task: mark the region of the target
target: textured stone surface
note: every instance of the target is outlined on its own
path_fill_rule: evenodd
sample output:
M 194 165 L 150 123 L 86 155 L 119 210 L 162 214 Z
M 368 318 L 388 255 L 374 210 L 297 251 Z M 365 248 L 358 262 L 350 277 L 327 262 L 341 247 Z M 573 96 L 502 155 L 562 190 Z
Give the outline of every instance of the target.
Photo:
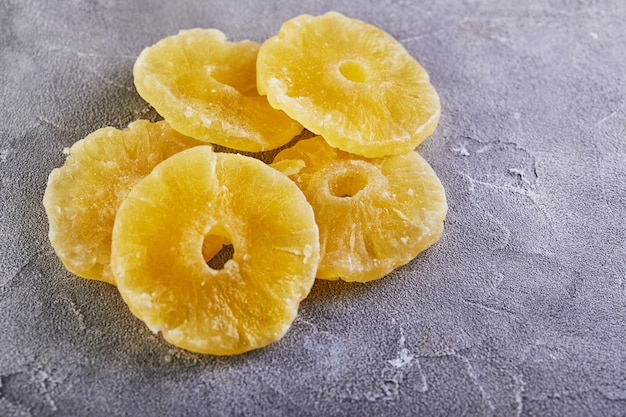
M 0 0 L 0 416 L 313 415 L 626 415 L 626 3 L 622 1 L 563 0 L 523 2 L 475 0 L 429 2 L 386 0 L 362 4 L 352 1 L 187 1 L 99 0 L 62 2 Z M 131 71 L 135 56 L 145 47 L 186 27 L 218 27 L 234 40 L 249 38 L 262 41 L 276 32 L 282 21 L 301 13 L 317 14 L 333 9 L 371 22 L 393 34 L 427 69 L 442 98 L 443 116 L 437 132 L 418 149 L 439 173 L 448 193 L 450 209 L 443 238 L 436 246 L 384 279 L 365 285 L 318 281 L 286 338 L 271 347 L 240 356 L 220 358 L 192 354 L 169 347 L 131 315 L 112 286 L 77 278 L 64 270 L 47 241 L 47 221 L 41 202 L 48 173 L 64 161 L 63 149 L 101 126 L 125 127 L 132 119 L 157 117 L 134 90 Z

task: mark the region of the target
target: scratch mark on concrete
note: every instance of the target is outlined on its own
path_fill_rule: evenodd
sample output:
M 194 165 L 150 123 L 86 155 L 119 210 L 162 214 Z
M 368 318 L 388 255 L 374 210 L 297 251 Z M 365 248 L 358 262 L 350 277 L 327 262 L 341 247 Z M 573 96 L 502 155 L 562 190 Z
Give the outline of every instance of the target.
M 58 130 L 62 132 L 67 132 L 67 129 L 61 125 L 58 124 L 43 116 L 37 116 L 37 119 L 44 124 L 51 126 Z
M 89 71 L 101 80 L 106 84 L 115 87 L 129 91 L 133 91 L 133 87 L 119 83 L 106 77 L 99 72 L 92 68 L 88 68 Z
M 87 326 L 86 326 L 83 313 L 80 310 L 72 300 L 66 298 L 66 300 L 69 304 L 72 311 L 76 317 L 79 325 L 79 329 L 83 331 L 86 330 Z
M 413 355 L 406 348 L 402 348 L 398 353 L 397 358 L 388 360 L 388 364 L 389 363 L 396 368 L 401 368 L 409 366 L 413 363 L 414 359 Z
M 51 380 L 50 376 L 45 371 L 39 370 L 34 373 L 33 380 L 38 382 L 39 385 L 42 390 L 44 399 L 52 411 L 56 411 L 58 410 L 57 406 L 50 393 L 48 385 L 49 385 Z
M 57 411 L 58 408 L 50 392 L 52 386 L 58 384 L 48 373 L 39 369 L 32 371 L 20 371 L 13 373 L 4 375 L 0 375 L 0 397 L 5 399 L 12 404 L 22 409 L 26 409 L 28 414 L 39 415 L 48 415 Z
M 472 364 L 468 358 L 460 353 L 456 350 L 451 349 L 431 354 L 416 357 L 419 358 L 441 358 L 450 357 L 459 359 L 463 363 L 468 376 L 479 392 L 482 399 L 489 408 L 490 410 L 495 411 L 495 407 L 491 400 L 489 395 L 483 386 L 478 377 Z
M 492 411 L 496 410 L 488 395 L 486 391 L 480 382 L 476 373 L 471 363 L 468 358 L 458 353 L 453 353 L 452 356 L 459 358 L 465 365 L 467 373 L 470 378 L 479 391 L 483 400 Z
M 511 239 L 511 232 L 509 228 L 497 217 L 485 210 L 484 214 L 495 224 L 500 228 L 504 237 L 504 242 L 501 246 L 501 248 L 504 248 L 510 243 Z
M 596 122 L 596 127 L 598 127 L 607 121 L 613 118 L 618 112 L 619 111 L 613 111 L 608 115 L 604 117 Z
M 521 417 L 523 410 L 523 395 L 525 388 L 525 383 L 522 378 L 518 375 L 514 375 L 513 378 L 518 387 L 517 391 L 515 392 L 516 414 L 517 417 Z
M 325 334 L 330 336 L 334 338 L 335 336 L 331 333 L 325 330 L 319 330 L 318 326 L 314 323 L 304 318 L 300 315 L 298 315 L 294 323 L 301 323 L 305 325 L 309 326 L 314 334 Z
M 137 57 L 133 55 L 117 54 L 103 54 L 92 52 L 84 52 L 69 48 L 64 46 L 60 48 L 56 47 L 49 48 L 49 52 L 58 52 L 75 56 L 81 58 L 111 59 L 119 58 L 131 60 L 135 61 Z
M 432 37 L 440 34 L 444 32 L 444 30 L 439 30 L 435 31 L 431 31 L 420 34 L 415 35 L 406 37 L 399 40 L 400 43 L 407 43 L 419 41 L 425 38 Z
M 39 256 L 44 255 L 52 255 L 55 251 L 52 249 L 43 249 L 35 253 L 30 256 L 25 262 L 20 265 L 16 271 L 8 276 L 7 278 L 0 282 L 0 288 L 3 288 L 16 278 L 36 261 Z
M 400 326 L 399 350 L 396 358 L 386 361 L 395 368 L 396 368 L 397 372 L 402 372 L 402 369 L 414 368 L 418 372 L 421 382 L 421 386 L 417 387 L 417 391 L 423 393 L 427 392 L 429 387 L 418 358 L 405 346 L 406 340 L 402 329 Z M 403 380 L 403 375 L 400 373 L 396 379 Z
M 469 299 L 464 299 L 463 302 L 470 305 L 474 306 L 492 313 L 500 315 L 504 315 L 513 319 L 517 321 L 523 322 L 523 320 L 513 313 L 508 311 L 495 308 L 485 305 L 478 301 Z
M 625 107 L 623 104 L 620 107 L 610 113 L 606 116 L 600 119 L 596 122 L 596 127 L 598 127 L 608 121 L 612 119 L 616 116 L 624 111 Z
M 451 151 L 461 156 L 470 156 L 470 154 L 466 147 L 462 145 L 460 145 L 457 147 L 451 148 Z
M 10 148 L 8 149 L 6 149 L 0 150 L 0 163 L 3 163 L 7 161 L 10 155 L 15 153 L 15 150 Z
M 486 188 L 495 189 L 495 190 L 509 192 L 524 196 L 530 199 L 534 203 L 538 205 L 537 199 L 539 195 L 533 191 L 518 187 L 512 186 L 508 184 L 500 185 L 495 184 L 478 180 L 475 179 L 464 173 L 461 173 L 462 176 L 469 181 L 472 186 L 472 191 L 475 185 L 480 185 Z
M 509 168 L 508 170 L 510 174 L 520 179 L 522 183 L 526 184 L 530 186 L 532 185 L 530 181 L 527 179 L 526 174 L 526 169 L 522 168 L 523 169 L 513 168 Z M 536 178 L 536 173 L 535 176 Z

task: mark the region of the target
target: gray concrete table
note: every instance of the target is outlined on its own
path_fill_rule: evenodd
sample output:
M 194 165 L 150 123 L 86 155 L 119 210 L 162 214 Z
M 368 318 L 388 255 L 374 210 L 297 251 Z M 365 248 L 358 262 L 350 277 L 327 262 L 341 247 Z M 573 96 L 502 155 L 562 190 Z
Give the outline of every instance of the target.
M 626 415 L 626 3 L 620 0 L 489 1 L 483 0 L 424 2 L 404 0 L 356 1 L 185 1 L 102 0 L 61 2 L 0 0 L 0 416 L 25 416 L 274 415 L 278 416 L 433 415 L 571 416 Z M 283 21 L 300 13 L 319 14 L 332 9 L 371 22 L 392 34 L 425 66 L 441 96 L 443 112 L 438 130 L 419 149 L 439 174 L 445 186 L 450 207 L 442 240 L 409 264 L 381 280 L 366 285 L 319 281 L 302 305 L 299 317 L 283 340 L 264 349 L 231 358 L 196 355 L 171 347 L 131 315 L 113 286 L 78 278 L 65 271 L 47 240 L 47 222 L 41 202 L 48 173 L 64 161 L 63 149 L 102 126 L 124 127 L 134 119 L 158 117 L 135 93 L 131 72 L 134 59 L 143 48 L 186 27 L 216 27 L 232 38 L 262 41 L 276 32 Z

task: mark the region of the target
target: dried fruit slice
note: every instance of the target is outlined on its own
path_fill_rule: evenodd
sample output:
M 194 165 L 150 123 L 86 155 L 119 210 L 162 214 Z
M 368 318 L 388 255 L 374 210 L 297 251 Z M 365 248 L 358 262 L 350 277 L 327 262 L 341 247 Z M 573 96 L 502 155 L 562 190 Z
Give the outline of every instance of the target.
M 330 12 L 318 17 L 302 15 L 285 22 L 277 35 L 269 39 L 262 45 L 257 62 L 257 86 L 260 94 L 266 94 L 271 105 L 286 112 L 309 130 L 322 136 L 333 146 L 349 152 L 370 157 L 404 153 L 412 150 L 435 130 L 440 116 L 440 101 L 425 69 L 392 37 L 377 27 L 358 20 L 348 18 L 336 12 Z
M 117 209 L 133 185 L 141 178 L 149 173 L 159 162 L 180 151 L 203 143 L 187 137 L 175 131 L 164 121 L 156 123 L 141 120 L 131 123 L 125 131 L 109 127 L 99 129 L 73 145 L 63 167 L 55 169 L 50 173 L 43 201 L 49 221 L 49 238 L 56 253 L 70 272 L 85 278 L 99 280 L 115 284 L 110 269 L 111 234 Z
M 436 174 L 425 160 L 416 152 L 412 151 L 405 154 L 371 159 L 367 159 L 332 148 L 320 136 L 301 141 L 291 148 L 284 150 L 277 155 L 272 166 L 288 174 L 302 190 L 313 207 L 320 232 L 320 246 L 321 256 L 317 277 L 327 279 L 341 278 L 347 281 L 368 281 L 380 278 L 396 268 L 409 262 L 419 253 L 437 241 L 443 232 L 443 223 L 447 210 L 445 192 Z
M 297 186 L 284 175 L 259 161 L 242 155 L 215 153 L 208 147 L 197 147 L 180 153 L 163 162 L 135 186 L 119 209 L 113 232 L 112 263 L 118 289 L 134 314 L 141 319 L 154 331 L 161 331 L 165 339 L 177 346 L 196 352 L 226 355 L 239 353 L 264 346 L 281 338 L 286 332 L 296 315 L 299 303 L 308 293 L 313 283 L 319 258 L 318 230 L 311 207 Z M 223 238 L 232 243 L 234 253 L 221 270 L 212 269 L 203 255 L 203 241 Z
M 176 130 L 202 141 L 214 143 L 239 150 L 257 152 L 276 148 L 288 142 L 302 130 L 302 126 L 280 111 L 272 108 L 265 97 L 259 96 L 256 87 L 256 59 L 260 45 L 252 41 L 228 42 L 222 32 L 214 29 L 192 29 L 164 39 L 143 51 L 136 60 L 133 71 L 135 85 L 139 94 L 157 110 Z

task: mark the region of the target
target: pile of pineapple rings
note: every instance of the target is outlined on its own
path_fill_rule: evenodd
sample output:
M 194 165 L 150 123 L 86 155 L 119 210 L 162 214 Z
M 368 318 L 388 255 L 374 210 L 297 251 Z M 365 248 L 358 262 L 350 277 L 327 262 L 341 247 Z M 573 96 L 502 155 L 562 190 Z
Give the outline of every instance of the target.
M 410 261 L 440 238 L 447 209 L 445 193 L 436 173 L 414 149 L 436 129 L 440 114 L 439 99 L 427 73 L 393 37 L 368 23 L 331 12 L 318 16 L 301 15 L 284 23 L 277 35 L 260 44 L 250 41 L 231 42 L 216 29 L 188 29 L 146 48 L 137 58 L 133 71 L 136 90 L 165 119 L 159 122 L 135 121 L 126 129 L 103 128 L 72 145 L 64 166 L 51 172 L 44 198 L 52 246 L 67 269 L 77 275 L 114 284 L 134 314 L 173 345 L 195 352 L 226 355 L 258 349 L 282 338 L 295 318 L 301 300 L 307 296 L 316 278 L 364 282 L 378 279 Z M 284 147 L 269 165 L 251 156 L 215 151 L 211 144 L 251 153 Z M 231 258 L 220 268 L 208 265 L 229 244 L 234 248 Z M 303 128 L 314 136 L 302 139 Z

